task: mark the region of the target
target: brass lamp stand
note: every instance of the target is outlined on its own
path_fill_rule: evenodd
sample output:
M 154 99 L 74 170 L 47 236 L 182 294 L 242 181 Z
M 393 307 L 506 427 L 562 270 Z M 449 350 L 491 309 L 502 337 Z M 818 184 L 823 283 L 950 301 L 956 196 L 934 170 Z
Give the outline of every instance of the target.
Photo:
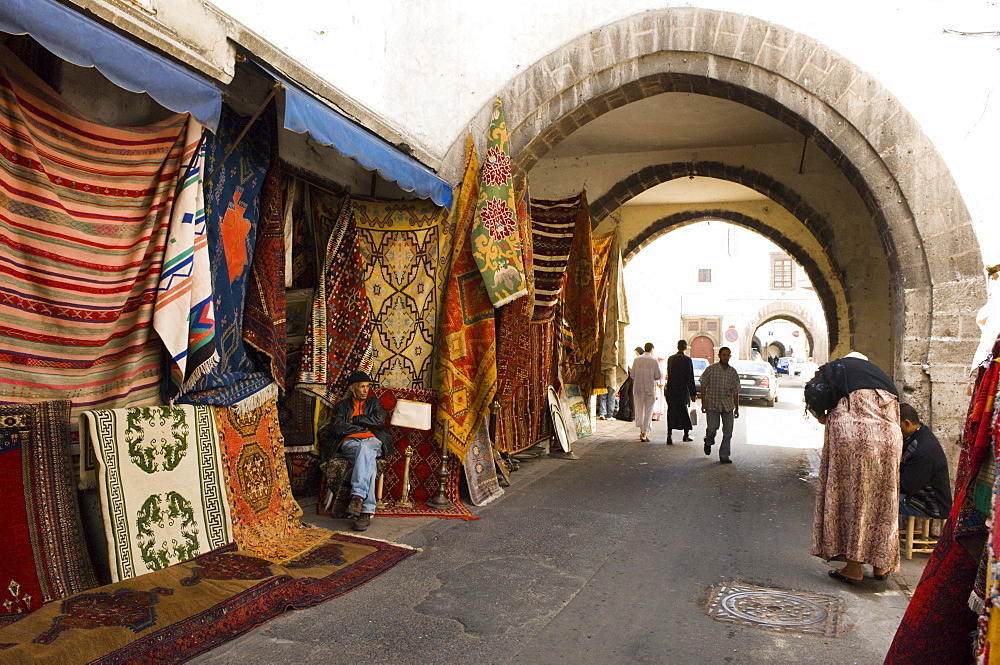
M 441 465 L 436 474 L 439 481 L 439 487 L 438 494 L 432 499 L 428 501 L 428 507 L 440 510 L 444 510 L 453 507 L 453 503 L 446 495 L 445 488 L 448 477 L 447 463 L 449 454 L 448 449 L 449 424 L 446 419 L 443 424 L 441 460 Z
M 405 457 L 404 470 L 402 482 L 401 498 L 397 505 L 401 507 L 412 507 L 413 503 L 410 499 L 410 470 L 411 460 L 413 453 L 412 446 L 407 446 L 405 453 Z

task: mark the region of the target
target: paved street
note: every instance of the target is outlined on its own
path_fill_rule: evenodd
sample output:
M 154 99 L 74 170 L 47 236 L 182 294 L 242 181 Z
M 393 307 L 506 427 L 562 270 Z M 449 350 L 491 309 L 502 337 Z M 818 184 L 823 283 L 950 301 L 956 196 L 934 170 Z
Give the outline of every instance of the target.
M 666 447 L 663 422 L 655 424 L 652 444 L 640 444 L 632 423 L 600 421 L 597 435 L 576 443 L 578 462 L 544 458 L 523 464 L 505 497 L 479 510 L 481 521 L 377 518 L 367 534 L 420 547 L 423 551 L 362 588 L 318 607 L 288 614 L 198 659 L 202 663 L 880 663 L 927 555 L 919 555 L 888 583 L 867 582 L 850 588 L 827 578 L 827 564 L 808 555 L 814 486 L 809 478 L 823 433 L 801 418 L 801 388 L 784 378 L 781 399 L 775 408 L 745 406 L 736 428 L 732 466 L 703 455 L 698 426 L 695 442 Z M 831 596 L 844 602 L 840 637 L 785 632 L 714 620 L 704 612 L 714 586 L 726 581 Z M 315 520 L 338 529 L 347 522 Z

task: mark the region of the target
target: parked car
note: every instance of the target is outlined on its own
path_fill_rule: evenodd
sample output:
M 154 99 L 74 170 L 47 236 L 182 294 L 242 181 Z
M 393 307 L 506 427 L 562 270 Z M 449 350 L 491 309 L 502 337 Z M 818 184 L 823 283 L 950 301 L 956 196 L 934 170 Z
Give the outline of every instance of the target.
M 767 406 L 773 407 L 778 398 L 778 383 L 774 368 L 768 362 L 758 361 L 737 360 L 729 362 L 738 372 L 740 380 L 739 398 L 748 400 L 755 399 L 763 400 Z
M 701 387 L 700 380 L 701 375 L 710 364 L 708 360 L 701 358 L 692 358 L 693 371 L 695 387 L 696 391 L 700 392 Z
M 781 357 L 777 359 L 773 368 L 777 374 L 790 374 L 790 366 L 793 362 L 793 358 L 789 357 Z

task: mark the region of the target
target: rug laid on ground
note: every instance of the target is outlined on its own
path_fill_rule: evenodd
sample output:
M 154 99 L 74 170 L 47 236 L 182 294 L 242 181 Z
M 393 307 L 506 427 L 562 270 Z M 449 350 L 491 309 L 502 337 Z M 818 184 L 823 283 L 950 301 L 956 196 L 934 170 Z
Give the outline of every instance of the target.
M 433 381 L 433 352 L 444 283 L 442 276 L 446 274 L 452 246 L 452 228 L 447 224 L 448 210 L 425 200 L 401 202 L 376 201 L 355 199 L 352 203 L 365 275 L 365 286 L 375 327 L 373 338 L 374 362 L 371 374 L 377 384 L 392 388 L 422 388 L 431 386 Z
M 501 100 L 496 97 L 487 137 L 487 150 L 480 175 L 474 221 L 471 225 L 471 252 L 481 274 L 488 297 L 495 307 L 500 307 L 528 294 L 520 237 L 516 214 L 516 204 L 507 128 Z M 460 235 L 456 243 L 465 242 Z
M 36 611 L 45 602 L 75 594 L 97 585 L 84 541 L 76 490 L 76 480 L 71 469 L 68 432 L 70 401 L 62 400 L 22 405 L 0 405 L 0 505 L 2 509 L 3 536 L 0 540 L 0 625 L 17 618 L 18 614 Z
M 174 192 L 186 147 L 188 114 L 179 114 L 145 127 L 106 127 L 91 121 L 71 107 L 6 49 L 0 46 L 0 134 L 4 136 L 0 171 L 0 261 L 0 361 L 0 403 L 71 399 L 75 411 L 158 402 L 162 346 L 151 325 Z
M 326 537 L 326 530 L 307 527 L 302 524 L 302 509 L 293 498 L 286 467 L 284 444 L 279 427 L 276 400 L 271 399 L 262 406 L 242 414 L 231 408 L 213 407 L 222 455 L 222 465 L 232 524 L 233 539 L 240 550 L 271 561 L 280 562 L 296 557 L 312 549 Z
M 534 290 L 535 294 L 533 320 L 544 320 L 551 316 L 558 301 L 563 294 L 570 258 L 574 244 L 574 231 L 581 213 L 582 197 L 578 195 L 560 200 L 530 199 L 530 210 L 532 225 Z
M 534 286 L 533 271 L 527 273 L 529 294 L 506 305 L 497 311 L 497 389 L 501 406 L 497 413 L 497 423 L 495 444 L 497 449 L 506 452 L 517 452 L 531 446 L 535 443 L 529 440 L 529 417 L 524 407 L 527 402 L 530 388 L 531 354 L 530 328 L 534 307 Z M 523 254 L 526 266 L 530 268 L 533 264 L 532 231 L 527 184 L 523 184 L 519 189 L 517 212 L 523 243 Z
M 274 116 L 263 113 L 237 143 L 249 119 L 241 116 L 224 105 L 218 131 L 205 137 L 205 209 L 213 283 L 213 292 L 217 331 L 216 339 L 219 361 L 215 368 L 198 378 L 178 401 L 187 404 L 230 406 L 240 409 L 252 409 L 278 393 L 270 371 L 257 366 L 243 342 L 244 306 L 248 291 L 260 217 L 261 191 L 271 162 Z
M 488 417 L 484 417 L 481 421 L 469 446 L 464 462 L 465 474 L 471 502 L 477 506 L 486 505 L 503 494 L 504 490 L 500 487 L 497 476 L 492 444 L 489 437 L 489 424 Z
M 478 161 L 470 135 L 467 142 L 465 174 L 453 207 L 453 213 L 448 222 L 455 228 L 455 240 L 450 270 L 443 302 L 443 319 L 440 335 L 441 342 L 436 371 L 440 402 L 435 425 L 442 431 L 447 426 L 449 449 L 460 459 L 465 460 L 471 442 L 484 417 L 488 417 L 489 408 L 497 389 L 496 331 L 494 317 L 494 308 L 469 241 L 476 213 Z
M 86 663 L 178 663 L 187 661 L 293 609 L 304 609 L 335 598 L 360 587 L 417 552 L 413 548 L 329 531 L 326 542 L 308 553 L 281 565 L 239 551 L 232 545 L 164 569 L 46 604 L 39 611 L 0 629 L 0 662 L 72 665 Z
M 108 549 L 112 581 L 126 580 L 167 566 L 231 543 L 230 514 L 213 414 L 209 407 L 185 405 L 176 407 L 142 407 L 84 412 L 81 416 L 81 446 L 92 445 L 98 462 L 98 487 Z
M 281 185 L 280 161 L 277 156 L 277 145 L 274 141 L 271 165 L 261 191 L 260 215 L 243 313 L 244 318 L 243 333 L 243 342 L 264 356 L 272 378 L 281 390 L 285 390 L 286 344 L 285 242 L 284 233 L 284 210 Z
M 303 345 L 301 367 L 296 388 L 333 406 L 347 389 L 347 379 L 353 371 L 362 367 L 371 347 L 375 329 L 365 284 L 365 270 L 361 256 L 351 200 L 338 201 L 317 190 L 311 198 L 316 216 L 324 219 L 335 217 L 326 247 L 322 278 L 317 284 L 312 307 L 312 314 Z
M 388 423 L 397 398 L 432 403 L 432 415 L 437 405 L 436 391 L 432 389 L 388 389 L 373 385 L 370 393 L 380 398 L 387 415 L 387 430 L 395 443 L 396 453 L 386 458 L 386 466 L 383 476 L 383 508 L 377 510 L 376 516 L 457 518 L 469 520 L 477 519 L 460 500 L 459 493 L 463 464 L 456 456 L 450 454 L 446 464 L 447 476 L 445 494 L 452 504 L 448 509 L 437 509 L 427 506 L 427 502 L 438 494 L 439 482 L 436 475 L 441 465 L 441 446 L 434 430 L 428 431 L 397 427 Z M 410 469 L 410 506 L 399 505 L 402 494 L 402 483 L 406 461 L 405 450 L 411 448 Z M 325 505 L 327 496 L 327 480 L 325 475 L 321 476 L 317 514 L 330 515 L 329 507 Z
M 192 381 L 214 368 L 219 359 L 215 343 L 216 326 L 212 293 L 212 280 L 204 206 L 204 171 L 205 151 L 200 139 L 202 129 L 198 126 L 195 149 L 184 155 L 183 178 L 174 201 L 162 270 L 154 309 L 153 326 L 170 358 L 169 381 L 165 381 L 165 394 L 169 399 L 182 394 Z M 192 122 L 187 131 L 192 132 Z

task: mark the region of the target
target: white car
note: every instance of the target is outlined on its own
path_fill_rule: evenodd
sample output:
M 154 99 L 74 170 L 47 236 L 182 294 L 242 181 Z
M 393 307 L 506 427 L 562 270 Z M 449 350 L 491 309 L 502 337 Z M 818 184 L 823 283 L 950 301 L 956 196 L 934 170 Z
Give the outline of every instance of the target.
M 691 358 L 693 367 L 693 373 L 696 392 L 700 392 L 701 387 L 700 380 L 701 375 L 710 364 L 706 359 L 700 358 Z

